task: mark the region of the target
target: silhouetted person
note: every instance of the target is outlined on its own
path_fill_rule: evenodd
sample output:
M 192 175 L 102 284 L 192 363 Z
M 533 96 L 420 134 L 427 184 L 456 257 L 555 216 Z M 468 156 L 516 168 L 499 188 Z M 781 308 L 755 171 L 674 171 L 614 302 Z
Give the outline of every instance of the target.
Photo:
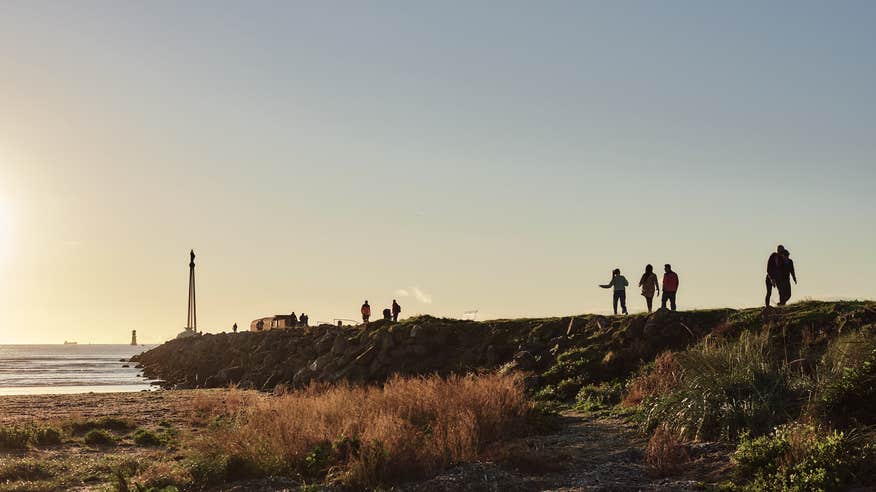
M 302 313 L 299 318 L 299 324 L 303 326 L 308 326 L 309 321 L 309 317 L 304 313 Z
M 665 272 L 663 280 L 662 308 L 666 308 L 667 300 L 670 304 L 672 311 L 676 311 L 676 295 L 679 284 L 679 278 L 677 274 L 671 270 L 671 264 L 665 264 Z
M 765 281 L 766 287 L 765 306 L 769 307 L 773 287 L 778 287 L 778 283 L 783 274 L 785 267 L 783 254 L 786 251 L 783 245 L 778 245 L 776 252 L 772 253 L 768 259 L 767 266 L 767 272 Z
M 287 322 L 287 326 L 289 327 L 293 327 L 297 325 L 298 323 L 298 319 L 295 313 L 293 312 L 292 312 Z
M 647 308 L 649 313 L 652 312 L 653 298 L 655 294 L 660 292 L 658 279 L 656 275 L 653 271 L 653 266 L 649 264 L 646 267 L 645 271 L 640 280 L 639 285 L 642 289 L 642 294 L 646 300 Z
M 265 321 L 261 320 L 257 322 L 256 327 L 257 331 L 262 331 L 264 328 L 264 322 Z
M 626 293 L 625 289 L 628 284 L 627 279 L 621 275 L 620 269 L 615 269 L 612 273 L 612 278 L 609 283 L 599 286 L 606 289 L 613 288 L 613 306 L 614 314 L 617 315 L 618 300 L 620 302 L 622 309 L 622 313 L 626 315 L 628 313 L 626 305 Z
M 388 321 L 392 319 L 391 309 L 390 308 L 386 308 L 382 311 L 383 317 L 383 319 Z
M 396 300 L 393 300 L 392 305 L 392 319 L 393 323 L 398 321 L 398 317 L 401 311 L 401 307 L 397 302 Z
M 362 305 L 360 310 L 361 312 L 362 318 L 364 323 L 367 324 L 369 321 L 371 313 L 371 308 L 367 300 L 366 299 L 363 305 Z
M 237 323 L 234 323 L 232 329 L 233 329 L 233 333 L 237 333 L 238 329 L 238 327 Z
M 793 262 L 790 258 L 790 252 L 786 250 L 781 254 L 782 262 L 782 269 L 777 283 L 780 299 L 778 305 L 783 306 L 787 304 L 791 297 L 791 278 L 796 285 L 797 281 Z

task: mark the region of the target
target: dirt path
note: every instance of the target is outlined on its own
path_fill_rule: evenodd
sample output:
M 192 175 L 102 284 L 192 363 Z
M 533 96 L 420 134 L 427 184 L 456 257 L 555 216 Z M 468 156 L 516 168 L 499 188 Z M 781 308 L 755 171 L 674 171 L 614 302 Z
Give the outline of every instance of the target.
M 431 480 L 402 488 L 412 492 L 432 492 L 457 490 L 470 491 L 554 491 L 698 490 L 704 482 L 716 482 L 727 468 L 729 449 L 723 444 L 699 444 L 691 447 L 690 451 L 693 461 L 679 476 L 661 479 L 650 477 L 644 464 L 645 439 L 640 436 L 632 425 L 619 418 L 604 413 L 587 415 L 571 412 L 563 415 L 562 430 L 553 434 L 528 437 L 511 443 L 506 452 L 497 456 L 497 461 L 458 466 Z

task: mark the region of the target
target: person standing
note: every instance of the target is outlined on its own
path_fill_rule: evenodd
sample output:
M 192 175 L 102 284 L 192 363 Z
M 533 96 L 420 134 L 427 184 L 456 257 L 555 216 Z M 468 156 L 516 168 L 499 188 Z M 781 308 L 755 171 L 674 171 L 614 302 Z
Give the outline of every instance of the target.
M 786 250 L 783 245 L 778 245 L 776 252 L 772 253 L 768 259 L 766 277 L 765 281 L 766 287 L 765 306 L 769 307 L 773 287 L 778 288 L 778 283 L 783 274 L 785 267 L 783 254 Z
M 304 313 L 302 313 L 299 317 L 299 325 L 304 326 L 308 326 L 309 321 L 309 317 Z
M 237 333 L 238 329 L 238 326 L 236 322 L 233 325 L 232 330 L 233 328 L 233 333 Z
M 668 301 L 670 304 L 672 311 L 676 311 L 676 295 L 679 284 L 679 278 L 677 274 L 671 270 L 671 264 L 665 264 L 665 273 L 663 279 L 662 309 L 665 309 Z
M 778 306 L 785 306 L 791 297 L 791 279 L 793 278 L 794 283 L 797 283 L 796 275 L 793 260 L 790 259 L 790 252 L 786 249 L 781 253 L 782 261 L 782 269 L 777 283 L 780 299 Z
M 360 310 L 364 324 L 368 324 L 370 318 L 371 312 L 371 308 L 367 300 L 365 300 L 363 305 L 362 305 Z
M 650 313 L 652 312 L 653 300 L 655 293 L 659 294 L 660 290 L 657 276 L 654 274 L 652 265 L 648 264 L 645 269 L 645 271 L 640 280 L 639 285 L 642 289 L 642 295 L 645 297 L 648 311 Z
M 398 317 L 401 311 L 401 306 L 396 302 L 398 301 L 394 299 L 392 303 L 392 319 L 393 323 L 398 321 Z
M 622 312 L 624 315 L 628 314 L 626 303 L 626 293 L 625 289 L 628 284 L 627 280 L 621 273 L 620 269 L 614 269 L 612 273 L 612 278 L 609 283 L 599 286 L 606 289 L 613 288 L 613 306 L 614 314 L 617 315 L 618 302 L 620 301 Z

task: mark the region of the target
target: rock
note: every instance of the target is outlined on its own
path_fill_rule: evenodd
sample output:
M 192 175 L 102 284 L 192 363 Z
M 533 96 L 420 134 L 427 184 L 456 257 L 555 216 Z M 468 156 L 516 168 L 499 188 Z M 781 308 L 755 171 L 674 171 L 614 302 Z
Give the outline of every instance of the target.
M 520 370 L 527 371 L 535 369 L 536 365 L 536 359 L 530 352 L 526 351 L 518 351 L 513 357 L 513 363 L 515 364 L 515 368 Z
M 317 353 L 322 354 L 330 351 L 334 343 L 334 335 L 331 333 L 326 333 L 316 342 L 314 346 Z

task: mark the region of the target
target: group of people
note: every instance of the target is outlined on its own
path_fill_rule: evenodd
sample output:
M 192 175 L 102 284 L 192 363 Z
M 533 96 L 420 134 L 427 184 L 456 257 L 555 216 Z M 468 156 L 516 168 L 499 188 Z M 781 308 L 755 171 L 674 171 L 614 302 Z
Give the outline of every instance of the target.
M 765 281 L 766 287 L 765 305 L 769 307 L 773 288 L 777 289 L 779 296 L 778 306 L 785 306 L 790 299 L 792 290 L 791 283 L 797 284 L 797 279 L 794 264 L 790 257 L 790 253 L 783 245 L 779 245 L 776 251 L 769 256 Z M 613 306 L 614 314 L 618 315 L 618 303 L 621 307 L 622 314 L 628 314 L 626 303 L 626 287 L 630 284 L 617 268 L 612 271 L 612 279 L 606 284 L 599 286 L 608 289 L 613 289 Z M 665 272 L 662 281 L 662 308 L 666 308 L 668 302 L 672 311 L 676 311 L 676 296 L 679 285 L 679 277 L 672 269 L 670 264 L 665 264 L 664 268 Z M 641 289 L 641 295 L 645 297 L 648 313 L 652 312 L 654 295 L 660 293 L 661 288 L 657 276 L 653 271 L 653 266 L 648 264 L 638 284 Z
M 384 320 L 390 320 L 394 322 L 398 322 L 398 317 L 401 312 L 401 307 L 395 299 L 392 302 L 391 308 L 385 308 L 382 313 Z M 367 299 L 365 300 L 360 310 L 364 324 L 368 324 L 371 314 L 371 307 Z
M 620 303 L 623 315 L 628 314 L 626 303 L 626 287 L 630 284 L 621 273 L 620 269 L 615 268 L 612 273 L 612 279 L 606 284 L 599 286 L 606 289 L 613 288 L 613 306 L 614 314 L 618 315 L 618 304 Z M 679 277 L 672 269 L 670 264 L 665 264 L 662 285 L 663 290 L 662 301 L 662 308 L 666 308 L 668 302 L 672 311 L 676 311 L 676 296 L 679 285 Z M 648 263 L 638 285 L 641 289 L 641 294 L 645 297 L 648 313 L 652 312 L 653 306 L 653 297 L 660 292 L 660 286 L 652 265 Z
M 796 284 L 797 280 L 793 262 L 790 257 L 790 252 L 782 245 L 778 245 L 777 251 L 771 254 L 767 262 L 766 289 L 765 305 L 769 307 L 773 287 L 777 288 L 779 295 L 778 307 L 786 305 L 791 296 L 791 279 Z

